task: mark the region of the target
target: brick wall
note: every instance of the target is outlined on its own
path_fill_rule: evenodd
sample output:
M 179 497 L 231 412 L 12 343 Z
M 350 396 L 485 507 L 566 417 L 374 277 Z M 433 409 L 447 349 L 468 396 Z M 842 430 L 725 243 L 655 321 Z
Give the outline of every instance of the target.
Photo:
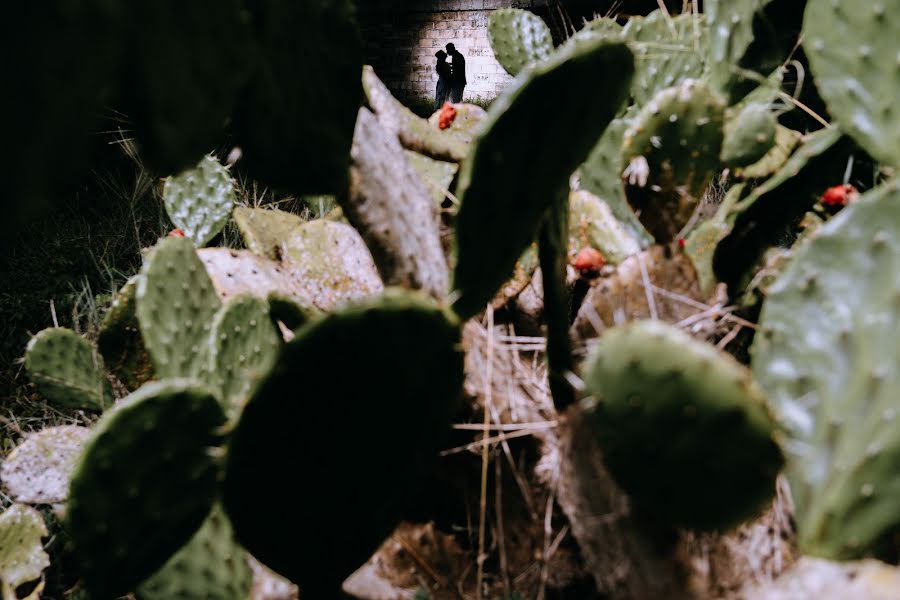
M 494 58 L 487 35 L 487 18 L 494 9 L 506 7 L 534 8 L 544 3 L 538 0 L 531 2 L 517 2 L 497 0 L 438 0 L 400 3 L 386 1 L 371 0 L 360 4 L 360 19 L 366 51 L 366 60 L 397 96 L 406 99 L 418 97 L 433 99 L 437 80 L 434 53 L 451 41 L 466 58 L 468 84 L 465 90 L 464 100 L 493 98 L 503 90 L 511 78 Z

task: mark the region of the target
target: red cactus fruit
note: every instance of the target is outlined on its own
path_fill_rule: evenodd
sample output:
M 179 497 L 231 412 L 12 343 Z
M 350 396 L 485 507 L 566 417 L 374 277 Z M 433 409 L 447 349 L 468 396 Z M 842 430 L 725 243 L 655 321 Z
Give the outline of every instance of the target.
M 170 232 L 169 232 L 168 236 L 171 237 L 185 237 L 183 230 L 175 228 Z
M 440 111 L 438 125 L 441 130 L 447 129 L 451 126 L 457 115 L 457 111 L 450 102 L 445 102 Z
M 586 247 L 580 250 L 572 262 L 572 266 L 583 273 L 597 272 L 605 265 L 606 261 L 602 254 L 597 250 L 591 247 Z
M 683 238 L 679 238 L 677 243 L 678 243 L 679 250 L 680 249 L 684 249 L 686 245 L 686 240 Z
M 843 184 L 830 187 L 822 194 L 821 201 L 823 205 L 833 207 L 842 207 L 854 201 L 858 198 L 859 194 L 858 190 L 851 184 Z

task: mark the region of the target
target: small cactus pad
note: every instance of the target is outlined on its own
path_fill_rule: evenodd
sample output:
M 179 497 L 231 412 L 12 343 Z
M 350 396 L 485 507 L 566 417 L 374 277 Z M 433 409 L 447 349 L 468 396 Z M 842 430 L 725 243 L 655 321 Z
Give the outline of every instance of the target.
M 658 93 L 664 89 L 676 86 L 686 79 L 698 78 L 702 75 L 708 42 L 707 38 L 708 30 L 704 16 L 688 13 L 672 17 L 660 10 L 656 10 L 647 17 L 632 17 L 622 29 L 621 38 L 627 40 L 635 55 L 636 70 L 632 88 L 632 96 L 637 106 L 644 106 Z
M 76 426 L 60 426 L 48 428 L 36 433 L 28 434 L 24 442 L 15 448 L 4 460 L 0 468 L 0 479 L 9 496 L 16 502 L 28 504 L 59 504 L 65 502 L 68 496 L 70 478 L 85 441 L 90 432 L 87 428 Z
M 725 121 L 724 130 L 724 138 L 721 151 L 721 162 L 729 167 L 743 167 L 751 165 L 762 159 L 774 147 L 777 127 L 777 119 L 768 106 L 759 104 L 749 104 Z
M 284 349 L 275 368 L 245 408 L 231 440 L 226 474 L 224 502 L 239 541 L 264 564 L 300 585 L 308 597 L 333 597 L 343 579 L 364 562 L 397 524 L 398 511 L 445 440 L 459 404 L 463 373 L 463 355 L 459 348 L 459 322 L 423 294 L 389 289 L 383 297 L 351 305 L 302 327 Z M 260 494 L 260 489 L 291 496 L 291 511 L 272 511 L 271 493 Z M 378 494 L 367 494 L 365 510 L 359 510 L 360 492 L 378 489 Z M 307 491 L 296 495 L 297 476 L 301 478 Z
M 226 418 L 213 391 L 193 380 L 171 379 L 148 384 L 126 398 L 120 406 L 104 415 L 93 430 L 71 481 L 66 528 L 71 537 L 86 586 L 98 597 L 113 597 L 124 594 L 154 572 L 197 531 L 212 506 L 218 471 L 212 451 L 221 443 L 220 430 Z
M 900 292 L 895 275 L 900 267 L 900 184 L 894 181 L 866 194 L 817 230 L 798 250 L 785 272 L 769 289 L 752 351 L 754 375 L 768 394 L 777 416 L 787 431 L 788 475 L 796 508 L 801 552 L 832 559 L 848 559 L 869 555 L 884 538 L 895 533 L 900 525 L 900 504 L 896 501 L 900 482 L 900 434 L 897 390 L 900 385 L 900 349 L 897 344 L 897 332 L 900 327 Z
M 295 227 L 302 225 L 304 221 L 297 215 L 275 209 L 236 207 L 233 214 L 234 220 L 240 232 L 246 247 L 256 254 L 278 261 L 283 254 L 282 245 L 285 239 Z
M 135 390 L 151 378 L 153 374 L 151 362 L 145 348 L 136 314 L 136 296 L 138 276 L 133 276 L 124 284 L 101 322 L 97 343 L 98 349 L 105 361 L 108 370 L 129 390 Z
M 41 538 L 47 536 L 48 532 L 40 513 L 31 507 L 15 503 L 0 514 L 0 585 L 4 598 L 16 598 L 13 590 L 20 585 L 41 578 L 43 572 L 50 564 L 49 558 L 43 548 Z
M 349 156 L 357 110 L 362 99 L 360 76 L 363 67 L 361 38 L 355 15 L 354 3 L 349 0 L 259 0 L 245 5 L 252 17 L 258 48 L 256 67 L 235 114 L 234 128 L 238 143 L 244 152 L 240 163 L 256 179 L 268 185 L 301 194 L 326 194 L 344 192 L 348 183 Z
M 554 49 L 551 31 L 544 21 L 537 15 L 527 10 L 512 8 L 503 8 L 492 12 L 488 21 L 488 35 L 493 52 L 497 60 L 509 74 L 515 76 L 527 67 L 547 59 Z
M 768 152 L 756 162 L 743 168 L 737 168 L 735 172 L 736 176 L 745 180 L 766 178 L 777 172 L 786 162 L 801 141 L 803 136 L 800 132 L 777 124 L 775 133 L 774 144 Z
M 435 205 L 440 206 L 447 198 L 453 181 L 459 168 L 456 163 L 436 160 L 412 151 L 404 151 L 410 164 L 420 176 L 430 193 Z
M 212 343 L 215 349 L 212 357 L 210 379 L 214 380 L 221 391 L 221 398 L 225 412 L 231 417 L 235 417 L 263 379 L 274 365 L 281 343 L 281 338 L 269 316 L 269 307 L 267 301 L 251 295 L 238 295 L 228 300 L 216 316 L 212 326 Z
M 637 505 L 665 523 L 696 529 L 711 530 L 727 528 L 759 514 L 774 496 L 776 478 L 784 459 L 773 437 L 774 425 L 748 371 L 727 355 L 662 321 L 639 321 L 610 330 L 601 337 L 591 356 L 585 382 L 593 396 L 582 403 L 592 420 L 592 426 L 610 472 Z
M 230 217 L 236 200 L 234 183 L 227 169 L 213 157 L 207 156 L 201 160 L 197 166 L 167 179 L 164 186 L 163 197 L 165 208 L 172 222 L 199 247 L 205 245 L 223 230 Z
M 900 78 L 897 73 L 900 56 L 900 12 L 894 4 L 880 0 L 811 0 L 807 3 L 803 27 L 804 44 L 818 89 L 839 126 L 875 158 L 891 166 L 900 167 L 900 115 L 896 109 L 896 100 L 900 95 Z
M 622 150 L 623 162 L 626 166 L 623 176 L 626 180 L 626 196 L 647 229 L 661 243 L 669 243 L 689 220 L 706 188 L 719 167 L 719 158 L 723 141 L 724 101 L 699 80 L 686 80 L 677 86 L 660 91 L 641 111 L 626 132 Z
M 185 238 L 169 237 L 160 241 L 147 256 L 138 282 L 136 311 L 145 345 L 153 363 L 156 375 L 161 378 L 203 376 L 207 367 L 209 333 L 211 321 L 221 304 L 211 281 L 191 241 Z
M 102 412 L 112 401 L 112 392 L 106 377 L 103 359 L 89 342 L 71 330 L 63 328 L 50 328 L 40 332 L 29 341 L 26 351 L 25 366 L 30 379 L 42 396 L 57 407 L 68 409 L 82 409 Z
M 586 247 L 597 248 L 608 262 L 618 264 L 630 256 L 638 253 L 641 249 L 637 241 L 627 232 L 625 228 L 613 215 L 608 205 L 588 191 L 579 191 L 570 193 L 569 201 L 568 254 L 573 256 Z
M 137 588 L 137 599 L 146 600 L 248 600 L 254 577 L 246 553 L 234 540 L 232 527 L 227 517 L 219 506 L 215 505 L 205 522 L 189 542 L 183 547 L 159 570 Z
M 571 174 L 586 157 L 625 99 L 634 67 L 632 54 L 623 43 L 591 40 L 570 45 L 536 67 L 525 72 L 492 104 L 484 132 L 461 167 L 457 195 L 461 200 L 456 226 L 456 255 L 454 283 L 458 295 L 454 308 L 464 319 L 479 313 L 513 271 L 517 259 L 534 239 L 540 222 L 559 190 L 566 185 Z M 548 110 L 548 100 L 563 94 L 574 102 L 564 111 Z M 565 140 L 567 152 L 558 152 L 559 140 Z

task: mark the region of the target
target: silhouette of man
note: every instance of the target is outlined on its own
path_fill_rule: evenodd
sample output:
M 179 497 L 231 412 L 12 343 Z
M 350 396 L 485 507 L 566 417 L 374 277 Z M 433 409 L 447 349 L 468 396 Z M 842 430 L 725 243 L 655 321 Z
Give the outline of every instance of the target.
M 458 51 L 453 43 L 446 44 L 446 51 L 452 58 L 452 67 L 450 83 L 451 83 L 451 102 L 458 103 L 462 101 L 464 89 L 467 83 L 466 76 L 465 59 L 463 55 Z

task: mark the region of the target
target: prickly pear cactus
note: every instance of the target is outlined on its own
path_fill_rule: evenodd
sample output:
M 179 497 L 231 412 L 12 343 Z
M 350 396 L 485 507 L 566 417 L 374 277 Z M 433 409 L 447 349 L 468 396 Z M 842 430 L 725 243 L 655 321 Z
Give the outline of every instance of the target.
M 774 143 L 771 149 L 755 163 L 742 168 L 735 168 L 735 175 L 741 180 L 763 179 L 776 173 L 787 161 L 800 143 L 803 135 L 799 132 L 781 125 L 777 125 L 775 133 Z
M 170 379 L 148 384 L 126 398 L 120 406 L 104 415 L 94 428 L 71 482 L 66 524 L 86 587 L 98 597 L 116 597 L 127 592 L 161 567 L 172 554 L 188 541 L 200 526 L 211 508 L 218 478 L 214 449 L 221 444 L 221 430 L 226 418 L 214 393 L 194 380 Z
M 751 104 L 744 107 L 726 119 L 724 126 L 724 138 L 721 151 L 721 162 L 730 167 L 745 167 L 753 164 L 762 159 L 774 147 L 777 124 L 777 119 L 768 106 L 759 104 Z
M 647 229 L 660 244 L 670 242 L 690 219 L 701 197 L 718 168 L 723 139 L 724 101 L 700 80 L 686 80 L 677 86 L 658 93 L 648 105 L 642 109 L 626 132 L 622 150 L 623 161 L 626 166 L 622 176 L 626 181 L 626 197 Z
M 247 405 L 231 439 L 223 500 L 240 543 L 264 564 L 300 585 L 309 597 L 333 597 L 344 578 L 365 561 L 396 525 L 401 505 L 443 442 L 459 405 L 463 372 L 463 356 L 459 349 L 459 322 L 422 294 L 390 289 L 383 297 L 350 306 L 303 326 L 285 347 L 273 372 Z M 295 484 L 287 474 L 299 474 L 318 491 L 291 496 L 293 509 L 288 513 L 271 510 L 271 495 L 258 493 L 263 487 L 278 496 Z M 380 490 L 368 497 L 365 515 L 357 509 L 360 490 Z M 340 434 L 340 441 L 324 435 L 323 424 L 332 424 Z
M 897 76 L 897 62 L 900 51 L 900 13 L 894 4 L 880 0 L 810 0 L 807 5 L 803 26 L 804 48 L 808 56 L 818 89 L 839 126 L 875 158 L 894 167 L 900 166 L 900 117 L 894 103 L 900 94 L 900 80 Z
M 122 287 L 102 320 L 97 342 L 98 349 L 105 361 L 108 371 L 113 375 L 129 390 L 135 390 L 151 378 L 153 374 L 152 364 L 145 348 L 136 314 L 136 293 L 139 276 L 133 276 Z
M 589 192 L 577 191 L 569 194 L 568 254 L 573 256 L 584 248 L 590 247 L 600 251 L 606 260 L 613 264 L 618 264 L 630 256 L 639 253 L 641 248 L 637 240 L 628 233 L 623 225 L 615 218 L 607 204 Z
M 900 484 L 900 428 L 896 389 L 900 383 L 900 355 L 896 334 L 900 325 L 900 297 L 895 276 L 900 266 L 900 184 L 894 181 L 866 194 L 821 227 L 797 252 L 784 274 L 769 288 L 753 350 L 753 370 L 787 432 L 788 475 L 796 508 L 799 547 L 805 553 L 835 559 L 858 558 L 878 551 L 878 544 L 896 532 L 900 522 L 900 509 L 895 496 Z
M 112 403 L 112 392 L 106 376 L 103 359 L 89 342 L 71 330 L 63 328 L 50 328 L 40 332 L 29 341 L 26 351 L 25 366 L 31 380 L 41 394 L 50 402 L 62 408 L 101 411 Z
M 275 209 L 236 207 L 233 214 L 234 220 L 248 249 L 259 255 L 278 261 L 283 255 L 283 243 L 293 229 L 303 224 L 303 220 L 297 215 Z
M 512 8 L 502 8 L 492 12 L 488 20 L 488 35 L 493 52 L 497 60 L 509 74 L 515 76 L 527 67 L 547 59 L 554 49 L 551 31 L 544 21 L 537 15 L 527 10 Z
M 50 564 L 49 558 L 44 550 L 41 538 L 49 534 L 39 512 L 31 507 L 15 503 L 0 514 L 0 593 L 4 599 L 9 598 L 16 599 L 15 588 L 22 584 L 40 579 L 43 572 Z
M 541 219 L 559 190 L 568 184 L 569 176 L 584 159 L 626 98 L 634 58 L 624 44 L 599 40 L 571 45 L 522 75 L 491 107 L 484 134 L 476 141 L 460 172 L 457 195 L 461 200 L 456 226 L 456 254 L 454 284 L 458 295 L 454 308 L 464 319 L 481 311 L 512 272 L 518 258 L 534 239 Z M 575 102 L 564 111 L 546 111 L 548 98 L 566 95 Z M 598 77 L 597 73 L 616 73 L 612 81 Z M 566 140 L 567 152 L 558 152 L 558 140 Z
M 206 156 L 196 166 L 166 180 L 163 192 L 164 205 L 171 220 L 189 238 L 200 248 L 220 233 L 229 220 L 236 201 L 234 183 L 227 169 L 211 156 Z
M 28 504 L 57 504 L 65 502 L 68 496 L 69 482 L 77 460 L 90 431 L 86 428 L 78 426 L 58 426 L 44 429 L 36 433 L 28 434 L 24 442 L 18 446 L 5 458 L 0 466 L 0 479 L 9 496 L 16 502 Z
M 610 330 L 601 337 L 590 358 L 585 380 L 592 396 L 583 402 L 610 472 L 638 507 L 666 523 L 702 530 L 725 529 L 759 514 L 775 494 L 775 480 L 784 460 L 773 437 L 775 428 L 763 398 L 747 370 L 727 355 L 662 321 L 639 321 Z
M 245 403 L 275 363 L 281 343 L 281 338 L 269 317 L 269 304 L 264 300 L 252 295 L 238 295 L 228 300 L 212 321 L 211 342 L 215 349 L 211 358 L 210 377 L 221 391 L 221 398 L 226 414 L 232 418 L 237 416 Z
M 210 279 L 191 241 L 185 238 L 169 237 L 160 241 L 147 256 L 138 281 L 136 296 L 136 312 L 145 345 L 153 363 L 156 375 L 161 378 L 178 377 L 205 377 L 208 365 L 210 324 L 221 303 Z
M 168 560 L 166 564 L 138 587 L 136 596 L 141 600 L 170 600 L 174 598 L 185 600 L 248 600 L 253 579 L 246 552 L 234 541 L 232 527 L 227 517 L 219 506 L 215 505 L 204 523 L 190 541 Z

